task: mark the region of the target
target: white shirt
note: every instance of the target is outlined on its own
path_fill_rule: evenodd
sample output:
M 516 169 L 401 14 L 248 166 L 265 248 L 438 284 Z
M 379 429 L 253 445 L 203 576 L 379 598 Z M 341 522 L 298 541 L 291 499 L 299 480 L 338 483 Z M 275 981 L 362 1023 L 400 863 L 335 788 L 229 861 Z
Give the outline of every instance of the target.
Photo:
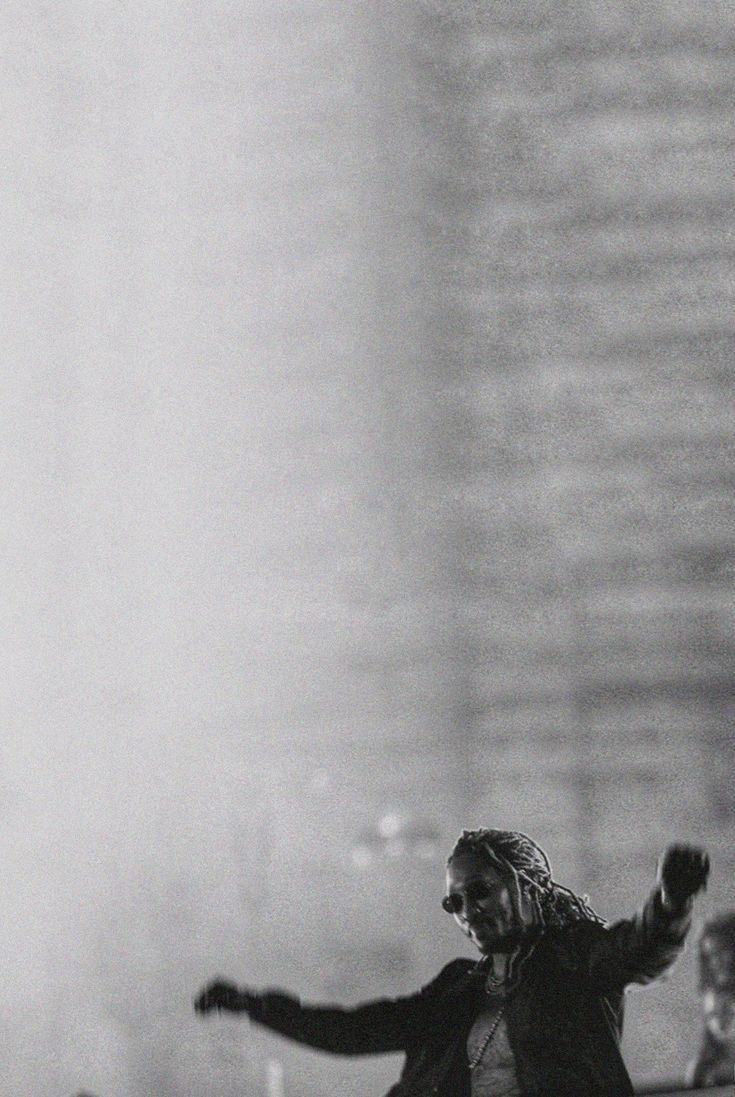
M 505 1019 L 501 1018 L 493 1036 L 479 1061 L 471 1073 L 471 1097 L 520 1097 L 521 1091 L 517 1077 L 514 1058 L 508 1039 Z M 476 1019 L 469 1033 L 467 1044 L 468 1058 L 471 1062 L 478 1052 L 496 1016 L 496 1009 L 492 1008 L 481 1012 Z

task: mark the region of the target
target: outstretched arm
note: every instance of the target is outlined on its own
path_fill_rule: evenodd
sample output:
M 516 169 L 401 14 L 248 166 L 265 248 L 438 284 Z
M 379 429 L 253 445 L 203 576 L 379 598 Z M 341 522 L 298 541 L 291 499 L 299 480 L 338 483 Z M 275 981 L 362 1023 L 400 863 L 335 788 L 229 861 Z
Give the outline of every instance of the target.
M 278 991 L 256 993 L 219 980 L 206 987 L 193 1004 L 199 1014 L 223 1010 L 248 1013 L 250 1019 L 294 1040 L 315 1048 L 346 1055 L 403 1051 L 424 1022 L 431 1002 L 446 982 L 446 973 L 455 966 L 451 963 L 429 984 L 416 994 L 396 999 L 381 999 L 353 1007 L 303 1005 L 297 997 Z
M 703 851 L 684 845 L 673 845 L 666 850 L 659 862 L 656 887 L 640 912 L 632 918 L 622 920 L 593 935 L 591 940 L 587 960 L 590 979 L 600 988 L 621 988 L 630 983 L 648 983 L 665 972 L 681 952 L 690 924 L 694 896 L 706 886 L 709 870 L 709 858 Z
M 333 1053 L 348 1055 L 404 1051 L 411 1032 L 419 1022 L 421 1007 L 421 994 L 395 999 L 380 999 L 349 1008 L 332 1005 L 305 1005 L 297 998 L 278 992 L 268 992 L 261 995 L 250 1012 L 251 1019 L 301 1043 Z

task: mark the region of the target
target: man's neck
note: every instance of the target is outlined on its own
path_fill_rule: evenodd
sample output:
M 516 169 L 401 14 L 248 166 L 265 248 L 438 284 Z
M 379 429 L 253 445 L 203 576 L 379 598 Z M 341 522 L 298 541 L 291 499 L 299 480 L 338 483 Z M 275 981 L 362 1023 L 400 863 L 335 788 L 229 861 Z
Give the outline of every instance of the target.
M 494 953 L 489 956 L 489 966 L 493 979 L 500 982 L 505 982 L 512 962 L 518 954 L 520 950 L 520 946 L 510 952 Z

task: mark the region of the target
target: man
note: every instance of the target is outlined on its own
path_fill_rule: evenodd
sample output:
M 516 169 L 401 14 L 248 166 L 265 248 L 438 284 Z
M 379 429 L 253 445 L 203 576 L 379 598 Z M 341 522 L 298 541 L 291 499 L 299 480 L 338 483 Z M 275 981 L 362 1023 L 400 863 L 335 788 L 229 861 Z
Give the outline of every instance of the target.
M 607 927 L 582 898 L 553 881 L 547 856 L 533 840 L 518 832 L 483 829 L 463 832 L 447 862 L 447 891 L 442 904 L 483 956 L 478 963 L 462 958 L 449 963 L 421 992 L 405 998 L 375 1001 L 350 1009 L 301 1005 L 299 1000 L 279 992 L 257 993 L 220 980 L 211 984 L 196 998 L 195 1009 L 203 1015 L 214 1009 L 248 1013 L 251 1019 L 309 1046 L 343 1054 L 405 1051 L 406 1059 L 400 1082 L 390 1090 L 390 1097 L 617 1097 L 634 1092 L 619 1051 L 624 987 L 632 982 L 646 983 L 668 968 L 680 951 L 690 924 L 692 899 L 706 884 L 710 864 L 704 852 L 687 846 L 671 846 L 661 858 L 655 889 L 638 915 Z
M 702 996 L 703 1030 L 700 1047 L 696 1058 L 690 1065 L 687 1072 L 687 1083 L 697 1087 L 729 1084 L 735 1076 L 735 912 L 727 912 L 706 923 L 699 938 L 699 989 Z

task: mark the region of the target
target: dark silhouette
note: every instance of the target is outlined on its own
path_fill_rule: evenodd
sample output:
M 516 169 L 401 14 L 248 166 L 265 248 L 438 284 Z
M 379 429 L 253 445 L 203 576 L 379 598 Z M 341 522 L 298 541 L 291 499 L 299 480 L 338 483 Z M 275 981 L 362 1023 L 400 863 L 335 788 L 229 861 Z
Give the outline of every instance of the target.
M 703 1030 L 700 1048 L 687 1073 L 687 1081 L 694 1086 L 727 1085 L 735 1080 L 735 912 L 728 912 L 706 923 L 699 937 L 699 989 L 701 996 L 703 1016 Z
M 448 857 L 444 908 L 481 953 L 480 962 L 460 958 L 447 965 L 432 982 L 411 997 L 370 1002 L 352 1009 L 305 1005 L 281 991 L 259 993 L 219 979 L 209 985 L 196 997 L 195 1010 L 202 1015 L 215 1011 L 245 1012 L 254 1021 L 312 1047 L 346 1055 L 402 1051 L 407 1054 L 400 1081 L 390 1090 L 390 1097 L 471 1097 L 496 1091 L 512 1097 L 622 1097 L 634 1092 L 620 1054 L 624 987 L 631 982 L 647 983 L 666 970 L 678 955 L 690 926 L 693 897 L 706 886 L 710 863 L 705 853 L 688 846 L 670 846 L 660 860 L 656 885 L 639 914 L 607 926 L 588 905 L 588 901 L 554 881 L 547 856 L 535 842 L 517 831 L 465 830 Z

